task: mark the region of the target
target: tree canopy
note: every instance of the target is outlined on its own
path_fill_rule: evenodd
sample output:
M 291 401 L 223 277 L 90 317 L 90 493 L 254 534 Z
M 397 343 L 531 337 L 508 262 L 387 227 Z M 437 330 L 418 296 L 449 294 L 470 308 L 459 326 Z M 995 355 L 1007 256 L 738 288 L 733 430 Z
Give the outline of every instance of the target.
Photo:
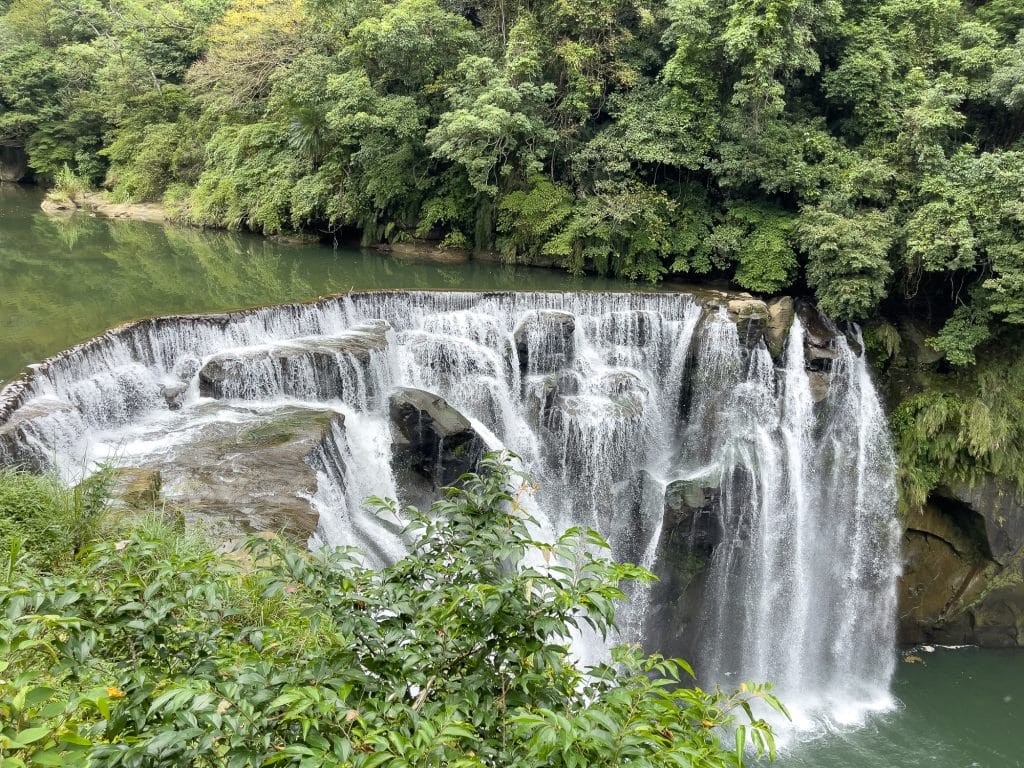
M 24 147 L 37 180 L 72 174 L 125 199 L 160 200 L 183 222 L 265 232 L 304 228 L 374 243 L 424 238 L 439 245 L 502 252 L 510 261 L 552 263 L 654 282 L 666 277 L 723 279 L 754 293 L 809 292 L 834 319 L 862 321 L 909 311 L 930 325 L 929 343 L 948 367 L 968 370 L 987 349 L 1020 348 L 1024 321 L 1024 9 L 1011 0 L 472 0 L 0 0 L 0 145 Z

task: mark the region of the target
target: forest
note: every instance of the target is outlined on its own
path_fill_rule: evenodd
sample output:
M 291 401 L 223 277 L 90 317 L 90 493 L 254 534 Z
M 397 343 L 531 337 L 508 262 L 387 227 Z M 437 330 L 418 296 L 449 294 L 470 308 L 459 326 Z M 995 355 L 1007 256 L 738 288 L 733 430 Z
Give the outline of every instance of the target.
M 810 295 L 835 320 L 862 322 L 867 346 L 890 394 L 905 502 L 920 502 L 936 485 L 988 475 L 1024 481 L 1024 389 L 1021 360 L 1024 293 L 1024 8 L 1018 0 L 821 0 L 186 0 L 8 0 L 0 3 L 0 147 L 24 149 L 35 181 L 66 190 L 103 186 L 118 201 L 161 201 L 180 222 L 271 234 L 298 229 L 369 244 L 424 240 L 442 247 L 498 252 L 513 263 L 546 263 L 651 282 L 722 280 L 754 293 Z

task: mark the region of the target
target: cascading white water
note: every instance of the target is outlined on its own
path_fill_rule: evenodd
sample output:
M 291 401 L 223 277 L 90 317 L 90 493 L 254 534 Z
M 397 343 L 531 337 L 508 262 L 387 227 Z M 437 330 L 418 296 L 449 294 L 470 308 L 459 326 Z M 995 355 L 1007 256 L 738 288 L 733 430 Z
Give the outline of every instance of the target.
M 396 385 L 440 394 L 474 424 L 488 446 L 514 450 L 541 488 L 534 504 L 549 533 L 577 524 L 596 528 L 609 539 L 615 556 L 656 568 L 675 551 L 665 545 L 666 489 L 681 482 L 714 490 L 706 512 L 715 519 L 702 568 L 691 582 L 701 595 L 698 619 L 684 629 L 703 682 L 733 686 L 744 680 L 771 680 L 799 716 L 847 720 L 886 702 L 893 661 L 895 579 L 897 575 L 894 464 L 883 414 L 863 359 L 834 327 L 828 353 L 827 392 L 813 391 L 802 323 L 794 320 L 782 359 L 774 359 L 761 338 L 741 337 L 722 297 L 702 300 L 686 294 L 539 294 L 379 293 L 205 318 L 173 318 L 127 325 L 54 359 L 0 397 L 0 461 L 56 462 L 67 474 L 102 459 L 128 466 L 169 454 L 168 442 L 186 443 L 200 426 L 221 420 L 257 419 L 279 407 L 336 413 L 320 447 L 308 460 L 319 480 L 313 499 L 321 520 L 311 543 L 358 545 L 374 563 L 394 560 L 404 551 L 399 526 L 365 509 L 364 498 L 404 492 L 393 467 L 388 395 Z M 634 639 L 643 632 L 652 593 L 637 590 L 624 617 L 624 632 Z M 258 402 L 256 415 L 238 409 Z
M 898 576 L 898 524 L 895 517 L 894 461 L 881 408 L 863 360 L 854 355 L 842 334 L 836 336 L 831 388 L 825 401 L 815 408 L 804 357 L 804 330 L 798 318 L 792 326 L 783 368 L 774 371 L 767 350 L 758 346 L 746 356 L 732 339 L 731 324 L 720 316 L 713 320 L 719 329 L 705 337 L 717 341 L 702 347 L 702 370 L 707 371 L 705 396 L 724 405 L 716 408 L 721 423 L 709 454 L 693 453 L 703 466 L 714 465 L 722 492 L 720 504 L 721 542 L 714 548 L 708 569 L 704 619 L 699 628 L 699 654 L 709 679 L 734 685 L 746 679 L 777 681 L 781 698 L 790 701 L 798 723 L 825 711 L 836 723 L 858 722 L 865 710 L 886 708 L 893 702 L 881 682 L 891 677 L 895 580 Z

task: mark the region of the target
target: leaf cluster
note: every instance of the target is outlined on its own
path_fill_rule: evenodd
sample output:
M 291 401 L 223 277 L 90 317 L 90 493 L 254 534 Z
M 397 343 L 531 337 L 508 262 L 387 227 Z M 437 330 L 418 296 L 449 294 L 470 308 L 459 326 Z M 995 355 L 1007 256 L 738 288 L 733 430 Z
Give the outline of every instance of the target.
M 568 638 L 581 627 L 608 633 L 624 579 L 650 578 L 642 569 L 607 560 L 607 544 L 593 531 L 571 530 L 553 544 L 535 541 L 521 502 L 530 487 L 514 473 L 506 456 L 493 456 L 427 513 L 376 499 L 381 514 L 403 518 L 411 542 L 408 556 L 379 572 L 361 567 L 359 553 L 343 550 L 300 551 L 277 539 L 254 539 L 229 555 L 212 551 L 196 534 L 176 533 L 157 521 L 143 521 L 122 540 L 93 544 L 67 569 L 57 573 L 29 569 L 18 541 L 5 552 L 0 584 L 0 756 L 3 766 L 52 765 L 129 766 L 552 766 L 740 766 L 748 743 L 773 755 L 772 732 L 751 706 L 757 700 L 784 711 L 764 686 L 745 685 L 736 693 L 705 692 L 685 681 L 692 672 L 684 662 L 641 656 L 635 648 L 619 648 L 611 661 L 583 670 L 573 661 Z

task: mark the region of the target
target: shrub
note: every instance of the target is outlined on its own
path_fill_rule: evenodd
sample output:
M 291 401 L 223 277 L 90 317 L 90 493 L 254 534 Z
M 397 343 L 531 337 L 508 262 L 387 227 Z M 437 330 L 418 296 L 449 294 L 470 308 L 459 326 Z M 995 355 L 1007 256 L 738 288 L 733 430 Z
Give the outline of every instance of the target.
M 68 489 L 55 474 L 37 475 L 0 467 L 0 552 L 8 552 L 15 541 L 23 545 L 30 562 L 53 569 L 58 568 L 95 538 L 104 525 L 111 475 L 107 472 L 97 473 L 76 488 Z
M 748 737 L 759 751 L 773 753 L 771 731 L 749 709 L 754 698 L 782 709 L 764 687 L 745 685 L 736 694 L 709 693 L 680 683 L 691 672 L 686 664 L 621 648 L 613 662 L 582 671 L 573 663 L 566 640 L 575 626 L 609 631 L 623 579 L 650 578 L 641 568 L 613 563 L 600 554 L 607 546 L 595 532 L 571 529 L 555 545 L 533 541 L 519 498 L 529 489 L 501 457 L 490 456 L 479 475 L 468 476 L 428 513 L 403 510 L 411 543 L 408 556 L 379 572 L 360 566 L 357 553 L 342 549 L 305 553 L 276 540 L 253 540 L 231 557 L 219 556 L 196 540 L 151 523 L 122 540 L 91 547 L 74 572 L 56 578 L 31 575 L 13 549 L 0 573 L 0 755 L 12 765 L 169 766 L 560 766 L 679 765 L 718 767 L 740 765 Z M 377 501 L 382 514 L 399 514 L 395 503 Z M 721 735 L 735 732 L 735 748 L 722 747 Z M 753 725 L 736 726 L 736 714 L 745 711 Z
M 89 190 L 89 184 L 87 180 L 79 176 L 65 163 L 61 169 L 56 172 L 52 189 L 50 194 L 59 199 L 73 202 L 84 196 Z

